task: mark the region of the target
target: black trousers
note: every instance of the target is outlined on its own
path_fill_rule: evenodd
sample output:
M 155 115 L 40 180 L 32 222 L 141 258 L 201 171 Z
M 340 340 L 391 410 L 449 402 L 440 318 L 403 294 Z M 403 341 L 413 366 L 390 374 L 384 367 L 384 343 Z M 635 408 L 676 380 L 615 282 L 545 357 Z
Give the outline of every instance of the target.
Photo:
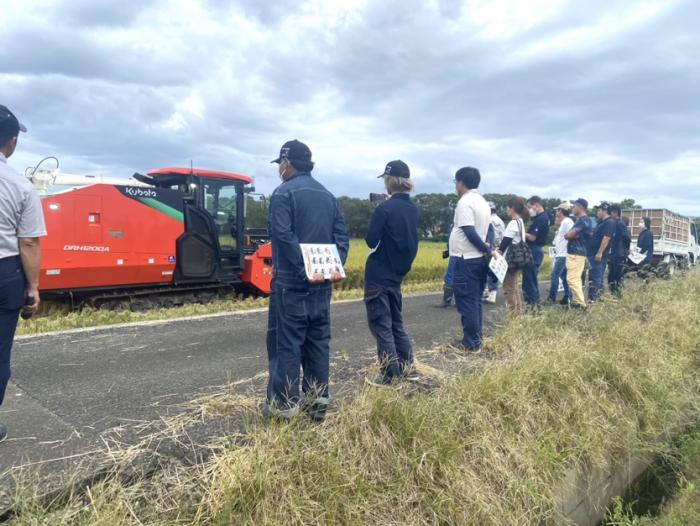
M 400 287 L 372 287 L 365 290 L 365 300 L 369 328 L 377 343 L 378 358 L 384 383 L 390 383 L 393 379 L 401 377 L 405 370 L 413 365 L 413 350 L 409 335 L 405 329 L 402 316 L 402 295 Z
M 14 257 L 0 259 L 0 406 L 3 401 L 7 385 L 10 378 L 10 362 L 12 345 L 20 312 L 23 305 L 26 282 L 20 258 Z
M 623 280 L 623 267 L 626 257 L 616 256 L 610 256 L 608 264 L 609 268 L 608 276 L 608 280 L 610 291 L 614 293 L 618 292 Z

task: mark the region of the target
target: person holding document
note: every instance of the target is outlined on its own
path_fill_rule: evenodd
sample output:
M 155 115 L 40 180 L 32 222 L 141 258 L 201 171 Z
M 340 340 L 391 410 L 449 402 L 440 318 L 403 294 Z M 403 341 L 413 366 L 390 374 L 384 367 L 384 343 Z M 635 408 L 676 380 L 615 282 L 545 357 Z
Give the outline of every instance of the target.
M 342 264 L 346 260 L 349 248 L 349 241 L 344 221 L 336 198 L 310 174 L 314 166 L 310 149 L 302 142 L 294 140 L 284 144 L 277 159 L 279 177 L 282 181 L 271 196 L 268 223 L 268 229 L 272 246 L 273 281 L 269 304 L 267 346 L 269 365 L 269 379 L 265 415 L 289 420 L 303 408 L 313 420 L 323 420 L 331 399 L 328 386 L 329 379 L 331 330 L 330 311 L 332 283 L 343 279 L 339 271 L 325 277 L 318 261 L 326 256 L 317 250 L 314 274 L 308 277 L 301 244 L 336 245 Z M 303 368 L 303 399 L 300 395 L 300 368 Z

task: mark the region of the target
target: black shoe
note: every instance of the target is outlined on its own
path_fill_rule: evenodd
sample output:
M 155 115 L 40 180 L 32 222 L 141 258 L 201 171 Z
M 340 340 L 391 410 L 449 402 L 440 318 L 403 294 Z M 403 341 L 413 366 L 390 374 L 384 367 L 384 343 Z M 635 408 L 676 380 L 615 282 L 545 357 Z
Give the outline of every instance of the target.
M 443 297 L 441 303 L 434 306 L 437 308 L 447 308 L 452 305 L 453 293 L 453 287 L 444 286 L 443 291 Z
M 563 306 L 569 306 L 570 302 L 571 301 L 567 299 L 564 299 L 560 300 L 559 304 Z
M 302 408 L 312 420 L 316 422 L 322 422 L 325 418 L 329 404 L 323 403 L 313 403 Z
M 6 426 L 2 424 L 0 424 L 0 442 L 2 442 L 7 439 L 8 433 L 8 431 Z

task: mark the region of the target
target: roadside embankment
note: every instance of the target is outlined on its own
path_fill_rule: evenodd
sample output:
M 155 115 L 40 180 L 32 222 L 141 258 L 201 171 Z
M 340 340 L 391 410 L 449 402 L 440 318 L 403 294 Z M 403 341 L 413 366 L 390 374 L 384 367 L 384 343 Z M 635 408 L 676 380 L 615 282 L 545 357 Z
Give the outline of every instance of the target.
M 355 397 L 340 402 L 322 425 L 313 425 L 303 418 L 288 424 L 269 424 L 257 418 L 251 408 L 245 432 L 202 464 L 163 472 L 125 486 L 113 480 L 97 484 L 55 510 L 30 501 L 18 506 L 15 524 L 65 523 L 78 524 L 449 524 L 460 525 L 565 523 L 561 498 L 570 475 L 593 473 L 629 458 L 651 456 L 668 451 L 675 438 L 700 419 L 700 273 L 692 272 L 669 281 L 628 283 L 623 300 L 605 299 L 587 312 L 547 308 L 541 314 L 523 316 L 506 322 L 487 343 L 483 363 L 474 372 L 440 376 L 440 386 L 422 391 L 365 388 Z

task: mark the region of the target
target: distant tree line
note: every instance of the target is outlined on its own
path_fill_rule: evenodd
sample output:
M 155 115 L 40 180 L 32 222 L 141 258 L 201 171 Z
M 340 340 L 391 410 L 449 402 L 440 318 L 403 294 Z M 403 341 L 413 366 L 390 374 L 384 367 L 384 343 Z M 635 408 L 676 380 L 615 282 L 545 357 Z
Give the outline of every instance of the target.
M 454 212 L 459 197 L 455 194 L 445 194 L 432 193 L 428 194 L 417 194 L 412 198 L 421 211 L 420 234 L 423 239 L 430 239 L 438 241 L 446 241 L 451 230 Z M 338 198 L 350 237 L 363 238 L 367 231 L 371 215 L 375 207 L 368 199 L 345 197 Z M 507 202 L 515 195 L 511 194 L 484 194 L 486 201 L 492 201 L 496 206 L 497 214 L 507 223 L 509 219 L 506 212 Z M 544 206 L 553 221 L 555 208 L 565 200 L 557 198 L 543 198 Z M 626 199 L 618 203 L 623 209 L 642 208 L 634 199 Z M 556 229 L 552 228 L 551 237 L 553 237 Z
M 423 193 L 413 196 L 414 201 L 421 211 L 420 233 L 421 239 L 429 239 L 437 241 L 446 241 L 449 235 L 458 198 L 456 194 Z M 370 218 L 376 205 L 365 199 L 342 196 L 338 200 L 350 236 L 354 238 L 363 238 L 367 232 Z M 270 198 L 261 200 L 248 196 L 247 205 L 247 228 L 265 228 L 267 224 L 267 206 Z M 485 200 L 494 202 L 498 214 L 506 223 L 509 219 L 506 213 L 507 202 L 515 195 L 511 194 L 484 194 Z M 565 200 L 557 198 L 543 198 L 544 206 L 553 221 L 555 208 Z M 625 199 L 618 203 L 623 209 L 642 208 L 634 199 Z M 553 237 L 556 229 L 554 226 L 549 234 Z

